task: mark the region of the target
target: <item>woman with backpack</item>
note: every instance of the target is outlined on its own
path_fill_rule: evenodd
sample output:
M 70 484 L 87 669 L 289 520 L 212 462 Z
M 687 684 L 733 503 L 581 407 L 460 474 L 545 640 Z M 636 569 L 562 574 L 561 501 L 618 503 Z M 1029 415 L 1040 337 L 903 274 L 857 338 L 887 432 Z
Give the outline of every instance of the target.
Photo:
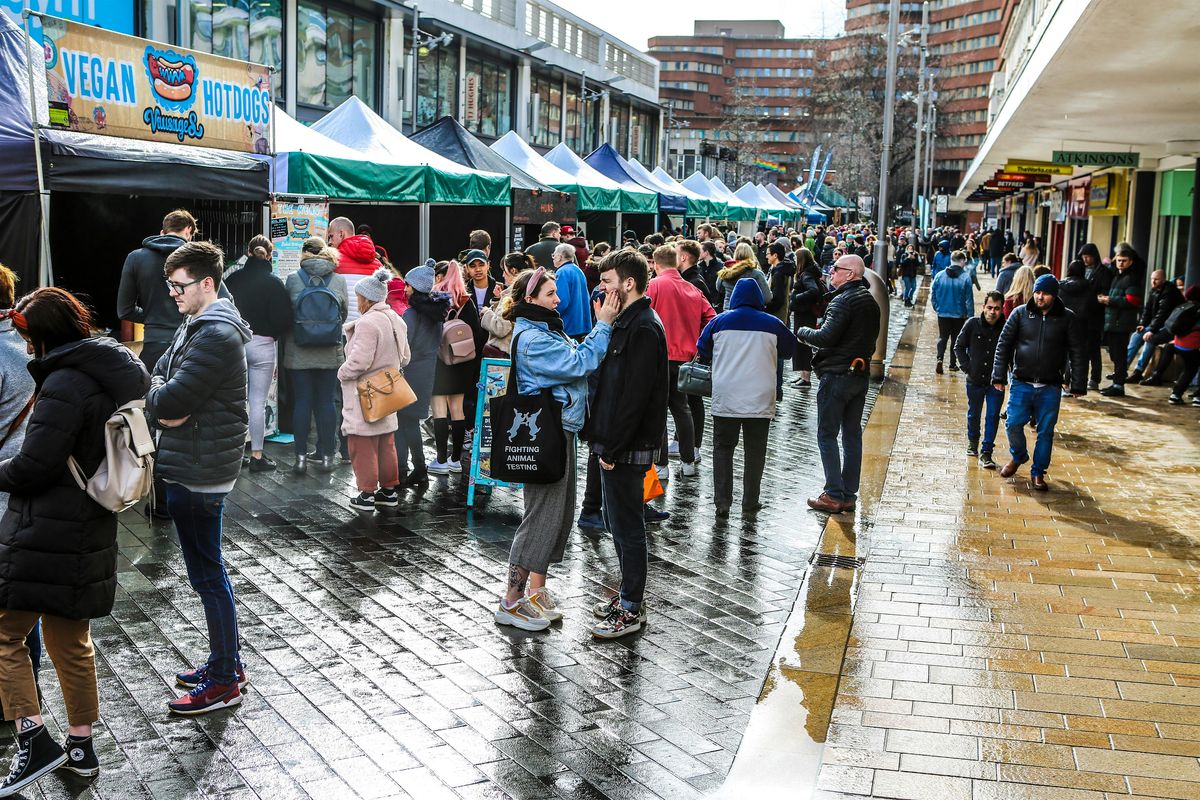
M 0 796 L 9 796 L 60 766 L 82 776 L 98 775 L 99 765 L 92 742 L 92 725 L 99 717 L 99 701 L 90 620 L 110 615 L 116 591 L 117 515 L 101 506 L 78 485 L 67 465 L 73 455 L 84 475 L 93 475 L 105 460 L 106 423 L 117 407 L 146 395 L 151 385 L 147 371 L 131 351 L 110 338 L 92 338 L 93 319 L 89 311 L 70 293 L 54 287 L 39 289 L 23 298 L 7 316 L 34 358 L 27 366 L 37 388 L 20 452 L 0 463 L 0 490 L 11 495 L 0 525 L 0 698 L 9 717 L 16 721 L 18 751 L 11 771 L 0 787 Z M 48 653 L 58 675 L 66 707 L 68 734 L 61 746 L 44 727 L 32 663 L 24 641 L 40 620 Z
M 439 277 L 432 290 L 449 296 L 450 306 L 443 329 L 442 344 L 436 365 L 432 404 L 435 443 L 437 458 L 427 469 L 432 474 L 445 475 L 460 472 L 462 468 L 460 459 L 466 432 L 464 398 L 467 393 L 476 391 L 482 350 L 487 338 L 474 303 L 470 299 L 458 261 L 438 262 L 434 270 Z M 467 332 L 474 351 L 452 355 L 447 351 L 451 339 L 460 342 L 460 350 L 466 350 Z
M 251 239 L 247 247 L 247 258 L 243 267 L 229 276 L 225 283 L 240 312 L 252 330 L 252 339 L 246 346 L 248 377 L 248 405 L 251 445 L 250 472 L 263 472 L 275 470 L 277 464 L 263 453 L 266 424 L 267 399 L 277 360 L 276 344 L 289 330 L 293 321 L 291 300 L 282 282 L 273 274 L 271 257 L 273 248 L 271 240 L 261 234 Z
M 342 327 L 348 316 L 348 294 L 345 277 L 335 272 L 340 253 L 319 237 L 310 237 L 302 245 L 300 269 L 288 276 L 285 286 L 292 303 L 294 321 L 284 340 L 283 365 L 286 369 L 293 400 L 293 430 L 296 459 L 292 474 L 304 474 L 311 457 L 327 471 L 334 469 L 338 451 L 336 398 L 338 390 L 337 370 L 343 362 Z M 308 451 L 308 436 L 314 415 L 317 429 L 317 449 L 312 455 Z
M 346 324 L 345 360 L 337 372 L 343 399 L 341 432 L 345 435 L 359 494 L 350 500 L 350 507 L 362 511 L 372 511 L 381 507 L 397 507 L 399 475 L 394 435 L 399 426 L 394 412 L 373 421 L 366 418 L 358 393 L 358 382 L 385 369 L 402 369 L 411 361 L 406 325 L 387 302 L 388 283 L 394 276 L 390 270 L 381 268 L 374 273 L 359 280 L 354 287 L 359 318 Z

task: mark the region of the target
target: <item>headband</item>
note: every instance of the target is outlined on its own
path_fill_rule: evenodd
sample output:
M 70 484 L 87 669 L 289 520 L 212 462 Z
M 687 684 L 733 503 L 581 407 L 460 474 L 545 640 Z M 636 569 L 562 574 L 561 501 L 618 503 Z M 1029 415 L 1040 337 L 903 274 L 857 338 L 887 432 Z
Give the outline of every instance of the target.
M 546 273 L 545 267 L 538 266 L 533 273 L 526 287 L 525 296 L 527 300 L 533 297 L 537 291 L 539 283 Z
M 27 331 L 27 321 L 24 315 L 15 309 L 11 309 L 0 313 L 0 320 L 11 320 L 16 328 L 23 332 Z

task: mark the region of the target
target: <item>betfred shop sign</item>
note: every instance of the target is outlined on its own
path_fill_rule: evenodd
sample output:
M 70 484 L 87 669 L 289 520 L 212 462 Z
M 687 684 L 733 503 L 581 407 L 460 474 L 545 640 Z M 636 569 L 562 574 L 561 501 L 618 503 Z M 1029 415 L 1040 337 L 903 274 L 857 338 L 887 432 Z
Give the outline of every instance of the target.
M 95 134 L 259 153 L 270 153 L 270 121 L 273 105 L 269 67 L 177 48 L 52 17 L 42 17 L 50 122 L 52 127 Z

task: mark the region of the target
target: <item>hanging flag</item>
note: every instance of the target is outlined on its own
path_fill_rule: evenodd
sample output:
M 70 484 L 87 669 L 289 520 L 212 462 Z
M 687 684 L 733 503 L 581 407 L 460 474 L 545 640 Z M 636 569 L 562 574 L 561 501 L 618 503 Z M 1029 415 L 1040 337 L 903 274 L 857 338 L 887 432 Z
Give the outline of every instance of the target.
M 822 148 L 818 144 L 813 153 L 807 179 L 810 186 L 816 175 L 818 159 Z
M 757 158 L 754 161 L 754 165 L 759 168 L 777 172 L 784 172 L 785 168 L 781 165 L 777 163 L 764 160 L 765 159 Z
M 809 199 L 809 204 L 817 200 L 817 194 L 824 181 L 830 163 L 832 152 L 832 147 L 826 152 L 826 156 L 819 176 L 815 182 L 810 180 L 810 187 L 811 191 Z

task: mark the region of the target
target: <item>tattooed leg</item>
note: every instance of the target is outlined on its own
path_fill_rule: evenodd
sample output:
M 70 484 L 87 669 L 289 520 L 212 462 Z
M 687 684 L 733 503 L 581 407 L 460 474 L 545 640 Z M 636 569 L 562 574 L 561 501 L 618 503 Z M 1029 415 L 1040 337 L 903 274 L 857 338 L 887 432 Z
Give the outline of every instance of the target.
M 508 572 L 508 578 L 506 595 L 505 599 L 510 605 L 520 599 L 524 593 L 527 579 L 529 575 L 529 571 L 519 566 L 510 564 Z
M 25 734 L 35 730 L 43 725 L 43 718 L 39 715 L 32 717 L 23 717 L 17 720 L 16 725 L 18 734 Z

